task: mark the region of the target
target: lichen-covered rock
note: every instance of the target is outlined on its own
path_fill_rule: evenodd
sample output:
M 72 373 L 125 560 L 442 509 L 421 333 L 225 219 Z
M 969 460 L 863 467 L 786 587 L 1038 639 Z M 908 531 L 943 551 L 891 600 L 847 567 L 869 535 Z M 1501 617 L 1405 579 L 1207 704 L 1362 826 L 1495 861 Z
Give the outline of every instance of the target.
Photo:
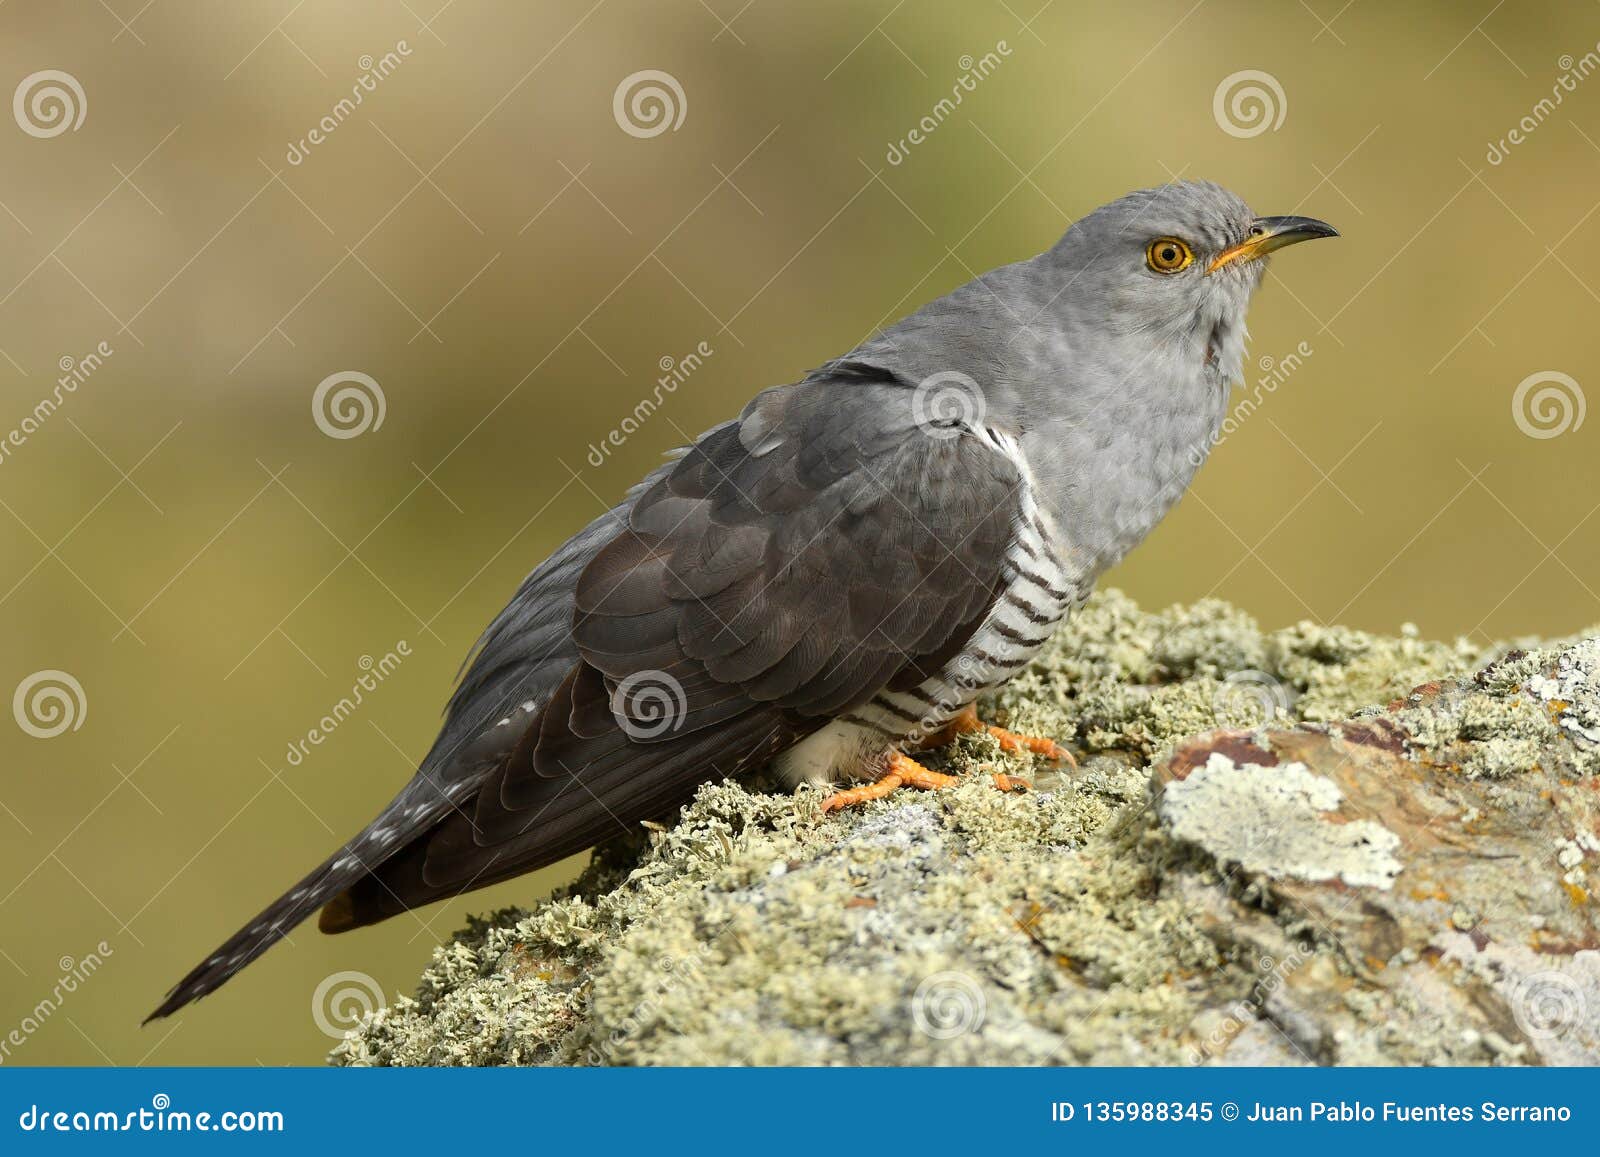
M 1591 865 L 1600 853 L 1600 642 L 1488 649 L 1305 625 L 1264 635 L 1246 615 L 1214 599 L 1152 615 L 1113 590 L 1095 597 L 1028 670 L 985 707 L 1013 729 L 1052 735 L 1081 751 L 1081 770 L 1062 771 L 1003 754 L 988 735 L 968 735 L 926 761 L 971 779 L 952 791 L 898 794 L 864 808 L 824 817 L 815 789 L 783 794 L 760 782 L 708 784 L 677 822 L 600 850 L 586 875 L 554 899 L 475 922 L 437 953 L 416 995 L 372 1014 L 333 1054 L 343 1064 L 547 1064 L 1600 1063 L 1600 910 L 1592 896 Z M 1034 779 L 1028 794 L 994 792 L 987 773 L 1000 769 Z
M 1168 832 L 1175 838 L 1202 847 L 1221 863 L 1237 865 L 1243 871 L 1315 883 L 1334 881 L 1351 886 L 1388 889 L 1403 866 L 1393 855 L 1401 839 L 1377 820 L 1344 818 L 1339 811 L 1345 797 L 1335 782 L 1298 762 L 1281 763 L 1268 753 L 1240 765 L 1221 750 L 1208 750 L 1205 764 L 1167 782 L 1158 811 Z M 1341 816 L 1340 822 L 1330 822 L 1329 812 Z

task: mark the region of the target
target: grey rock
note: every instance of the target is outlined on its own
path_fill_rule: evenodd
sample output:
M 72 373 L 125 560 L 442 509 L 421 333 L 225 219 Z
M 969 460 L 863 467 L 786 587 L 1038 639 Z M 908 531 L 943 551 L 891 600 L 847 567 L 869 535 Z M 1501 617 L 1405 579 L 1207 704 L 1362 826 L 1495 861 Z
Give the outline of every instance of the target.
M 1111 591 L 1096 598 L 988 712 L 1013 727 L 1050 733 L 1084 753 L 1080 770 L 1051 769 L 1003 754 L 988 736 L 968 736 L 928 761 L 970 779 L 949 792 L 901 793 L 857 811 L 823 817 L 814 790 L 778 795 L 758 783 L 708 785 L 676 823 L 601 850 L 584 878 L 552 900 L 478 921 L 438 951 L 416 994 L 370 1015 L 333 1054 L 341 1064 L 1600 1064 L 1600 909 L 1592 894 L 1600 849 L 1599 644 L 1591 637 L 1540 646 L 1478 648 L 1305 624 L 1265 635 L 1241 612 L 1215 601 L 1149 615 Z M 1032 793 L 1000 794 L 987 785 L 995 769 L 1033 778 Z

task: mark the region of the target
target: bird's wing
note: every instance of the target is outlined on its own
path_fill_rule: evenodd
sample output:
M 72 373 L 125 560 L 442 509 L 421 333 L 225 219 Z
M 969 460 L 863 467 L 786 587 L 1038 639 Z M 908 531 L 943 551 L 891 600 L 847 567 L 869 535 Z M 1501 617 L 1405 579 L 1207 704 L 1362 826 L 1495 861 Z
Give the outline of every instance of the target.
M 920 423 L 913 386 L 867 366 L 845 365 L 758 396 L 738 420 L 715 428 L 540 566 L 486 633 L 453 701 L 445 728 L 415 777 L 372 823 L 188 974 L 152 1015 L 163 1016 L 216 988 L 323 904 L 323 929 L 337 932 L 546 865 L 684 802 L 697 784 L 760 762 L 870 695 L 907 669 L 947 652 L 979 623 L 996 597 L 1021 498 L 1017 464 L 982 425 Z
M 711 430 L 634 504 L 625 526 L 597 552 L 577 582 L 574 637 L 581 659 L 525 728 L 510 756 L 485 777 L 473 805 L 451 814 L 353 891 L 354 923 L 368 923 L 407 907 L 545 865 L 683 801 L 698 783 L 758 762 L 868 698 L 904 671 L 950 650 L 986 616 L 1003 584 L 1003 562 L 1020 508 L 1022 480 L 1015 460 L 983 426 L 922 422 L 911 385 L 856 369 L 853 381 L 833 375 L 767 391 L 752 402 L 739 421 Z
M 598 552 L 579 578 L 575 638 L 581 655 L 614 691 L 646 671 L 664 671 L 692 689 L 676 732 L 700 730 L 749 702 L 773 704 L 804 717 L 829 718 L 871 695 L 908 662 L 932 654 L 993 603 L 1021 504 L 1017 462 L 978 425 L 933 425 L 908 385 L 892 380 L 849 385 L 815 379 L 761 394 L 738 421 L 705 437 L 634 505 L 627 527 Z

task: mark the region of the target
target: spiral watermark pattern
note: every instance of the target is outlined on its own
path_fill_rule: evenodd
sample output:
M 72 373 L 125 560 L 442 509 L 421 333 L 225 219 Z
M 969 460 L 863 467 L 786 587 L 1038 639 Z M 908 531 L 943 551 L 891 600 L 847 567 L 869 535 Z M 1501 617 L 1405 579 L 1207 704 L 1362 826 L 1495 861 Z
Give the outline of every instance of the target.
M 83 87 L 75 77 L 61 70 L 48 69 L 32 73 L 20 82 L 14 93 L 13 106 L 15 122 L 28 135 L 41 139 L 49 139 L 77 129 L 83 124 L 87 113 L 87 99 Z
M 687 110 L 686 94 L 678 80 L 670 74 L 657 69 L 647 69 L 630 74 L 619 83 L 613 95 L 613 115 L 618 126 L 631 136 L 642 139 L 652 138 L 670 130 L 675 132 L 683 123 Z
M 962 372 L 950 370 L 936 373 L 922 380 L 914 391 L 912 399 L 912 417 L 918 428 L 929 437 L 943 439 L 956 437 L 964 430 L 971 430 L 983 424 L 986 408 L 986 400 L 982 391 L 973 378 Z
M 1512 393 L 1511 408 L 1513 420 L 1520 432 L 1529 437 L 1542 440 L 1554 438 L 1580 428 L 1586 416 L 1586 397 L 1579 383 L 1569 375 L 1559 371 L 1547 370 L 1532 374 L 1522 380 Z
M 1510 1005 L 1516 1023 L 1526 1036 L 1534 1040 L 1547 1040 L 1561 1036 L 1569 1031 L 1584 1018 L 1586 1011 L 1586 996 L 1577 982 L 1562 971 L 1551 969 L 1529 974 L 1520 978 L 1510 993 Z
M 42 739 L 54 738 L 70 730 L 75 731 L 81 728 L 86 718 L 87 702 L 83 687 L 75 677 L 63 670 L 45 669 L 30 674 L 19 683 L 13 695 L 13 716 L 18 726 L 28 735 Z
M 1262 70 L 1248 69 L 1230 74 L 1219 83 L 1213 96 L 1213 115 L 1218 126 L 1228 135 L 1242 139 L 1252 138 L 1281 127 L 1287 115 L 1287 97 L 1282 85 L 1275 76 Z
M 381 427 L 386 415 L 386 397 L 378 382 L 369 375 L 358 371 L 341 371 L 330 375 L 320 382 L 313 393 L 312 404 L 313 419 L 319 430 L 329 437 L 342 440 L 354 438 Z
M 669 673 L 659 670 L 647 670 L 632 673 L 617 683 L 610 697 L 610 706 L 617 723 L 628 736 L 636 740 L 651 740 L 682 727 L 687 711 L 687 697 L 681 683 Z
M 1288 711 L 1290 695 L 1284 684 L 1270 674 L 1257 670 L 1243 670 L 1229 674 L 1219 686 L 1213 698 L 1213 709 L 1219 723 L 1229 727 L 1257 727 L 1272 721 Z
M 912 1019 L 917 1029 L 929 1037 L 942 1041 L 980 1030 L 986 1015 L 986 999 L 976 980 L 968 974 L 954 970 L 937 972 L 928 976 L 918 985 L 911 1002 Z
M 384 1003 L 384 993 L 375 978 L 362 972 L 350 970 L 331 973 L 316 986 L 311 1001 L 312 1017 L 318 1029 L 331 1038 L 342 1039 L 347 1031 L 358 1026 L 365 1015 L 374 1011 Z

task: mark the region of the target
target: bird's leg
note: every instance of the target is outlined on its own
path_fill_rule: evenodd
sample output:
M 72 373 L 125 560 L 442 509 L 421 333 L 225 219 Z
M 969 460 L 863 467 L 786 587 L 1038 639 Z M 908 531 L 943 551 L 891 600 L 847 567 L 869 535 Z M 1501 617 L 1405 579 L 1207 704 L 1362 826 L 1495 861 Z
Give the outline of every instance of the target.
M 825 798 L 821 805 L 824 813 L 886 797 L 904 785 L 925 790 L 935 790 L 953 786 L 960 782 L 958 777 L 930 770 L 899 751 L 892 751 L 889 755 L 883 776 L 869 784 L 837 792 Z
M 827 797 L 822 804 L 823 812 L 829 812 L 886 797 L 903 786 L 935 791 L 960 783 L 959 777 L 930 770 L 897 749 L 890 753 L 882 776 L 871 783 L 837 792 Z M 1047 738 L 1022 735 L 979 721 L 974 704 L 970 704 L 957 715 L 916 745 L 919 750 L 944 746 L 960 735 L 983 730 L 996 739 L 1003 751 L 1014 753 L 1024 751 L 1052 760 L 1063 761 L 1076 769 L 1076 761 L 1067 749 Z M 1028 788 L 1028 780 L 995 772 L 990 778 L 996 789 L 1007 792 Z
M 975 731 L 985 731 L 996 739 L 1003 751 L 1011 753 L 1027 751 L 1048 759 L 1066 763 L 1076 769 L 1076 761 L 1068 750 L 1051 739 L 1018 734 L 996 726 L 982 723 L 978 718 L 975 705 L 969 704 L 928 741 L 927 746 L 938 746 L 950 742 L 957 736 Z
M 925 767 L 897 749 L 889 754 L 884 775 L 872 783 L 837 792 L 824 799 L 821 805 L 824 813 L 886 797 L 904 785 L 924 790 L 937 790 L 955 786 L 961 782 L 960 777 L 934 771 Z M 991 777 L 994 788 L 1008 792 L 1028 788 L 1027 781 L 1000 773 L 995 773 Z

